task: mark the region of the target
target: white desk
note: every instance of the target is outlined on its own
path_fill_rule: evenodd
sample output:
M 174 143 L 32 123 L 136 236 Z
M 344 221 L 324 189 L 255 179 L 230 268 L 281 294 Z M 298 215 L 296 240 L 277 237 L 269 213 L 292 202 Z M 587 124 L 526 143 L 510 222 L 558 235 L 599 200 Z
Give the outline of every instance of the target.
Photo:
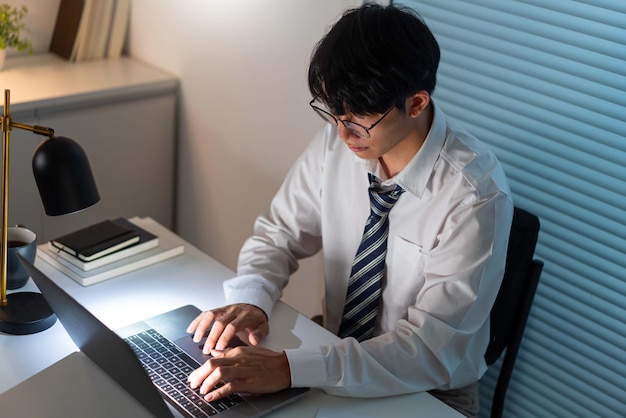
M 187 304 L 192 304 L 204 310 L 224 305 L 222 281 L 233 276 L 233 272 L 190 245 L 186 245 L 185 254 L 140 270 L 84 288 L 38 258 L 36 265 L 109 327 L 114 329 Z M 330 408 L 357 416 L 386 417 L 391 413 L 394 417 L 461 417 L 458 413 L 426 393 L 376 399 L 341 398 L 330 396 L 315 388 L 306 397 L 267 416 L 273 418 L 314 418 L 319 408 Z M 77 349 L 58 321 L 52 328 L 37 334 L 25 336 L 0 334 L 0 394 L 61 360 Z M 330 343 L 337 340 L 336 336 L 319 326 L 280 301 L 275 307 L 270 320 L 271 333 L 262 345 L 277 350 Z M 36 290 L 34 283 L 30 282 L 19 291 Z M 34 394 L 24 402 L 37 402 L 38 396 Z

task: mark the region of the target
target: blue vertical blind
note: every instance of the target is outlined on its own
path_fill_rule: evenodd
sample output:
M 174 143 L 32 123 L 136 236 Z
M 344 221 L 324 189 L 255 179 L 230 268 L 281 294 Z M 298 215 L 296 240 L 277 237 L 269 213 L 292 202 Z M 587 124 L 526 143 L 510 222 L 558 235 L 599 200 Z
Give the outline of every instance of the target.
M 536 256 L 546 262 L 505 404 L 505 417 L 626 417 L 626 0 L 584 0 L 578 1 L 514 0 L 404 0 L 393 4 L 406 4 L 418 10 L 435 34 L 443 51 L 435 99 L 449 115 L 463 122 L 470 132 L 491 145 L 506 169 L 516 204 L 538 215 L 542 223 Z M 487 417 L 498 365 L 481 380 L 481 416 Z

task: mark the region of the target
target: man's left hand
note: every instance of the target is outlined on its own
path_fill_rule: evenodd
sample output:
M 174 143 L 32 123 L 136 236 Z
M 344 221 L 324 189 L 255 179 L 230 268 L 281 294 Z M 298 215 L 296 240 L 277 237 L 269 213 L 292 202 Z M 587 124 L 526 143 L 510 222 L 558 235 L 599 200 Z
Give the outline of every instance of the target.
M 211 351 L 212 358 L 208 360 L 200 367 L 189 375 L 188 380 L 192 388 L 200 387 L 200 393 L 204 395 L 207 401 L 212 401 L 236 392 L 259 393 L 273 393 L 290 387 L 291 383 L 289 364 L 285 353 L 272 351 L 261 347 L 245 346 Z M 219 381 L 225 381 L 224 385 L 211 391 Z

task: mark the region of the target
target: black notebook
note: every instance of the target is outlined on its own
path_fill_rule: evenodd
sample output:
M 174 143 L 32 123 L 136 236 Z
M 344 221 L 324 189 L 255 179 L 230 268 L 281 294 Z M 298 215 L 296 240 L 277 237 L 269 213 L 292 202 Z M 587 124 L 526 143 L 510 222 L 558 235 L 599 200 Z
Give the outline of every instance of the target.
M 110 220 L 106 220 L 98 223 L 51 240 L 52 245 L 84 261 L 90 261 L 137 243 L 140 239 L 140 235 L 137 231 L 119 224 Z
M 84 271 L 89 271 L 135 255 L 142 252 L 152 249 L 159 246 L 159 238 L 154 234 L 125 218 L 121 217 L 113 220 L 116 224 L 135 230 L 139 234 L 140 238 L 138 242 L 127 247 L 118 250 L 114 252 L 97 258 L 90 261 L 84 261 L 66 251 L 62 251 L 49 241 L 47 248 L 56 255 L 68 262 Z M 136 222 L 140 222 L 140 218 L 133 218 Z

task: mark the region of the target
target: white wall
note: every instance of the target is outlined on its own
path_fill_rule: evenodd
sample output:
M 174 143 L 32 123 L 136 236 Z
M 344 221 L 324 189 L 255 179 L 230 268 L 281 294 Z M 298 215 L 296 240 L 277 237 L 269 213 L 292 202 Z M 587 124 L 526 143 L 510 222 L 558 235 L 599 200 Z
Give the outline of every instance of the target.
M 128 50 L 132 56 L 170 72 L 180 78 L 180 91 L 177 217 L 177 232 L 189 241 L 230 268 L 235 269 L 238 252 L 244 240 L 250 235 L 255 217 L 265 210 L 291 164 L 303 149 L 322 122 L 309 108 L 306 72 L 311 51 L 326 30 L 346 8 L 360 5 L 362 0 L 132 0 Z M 321 256 L 302 261 L 300 269 L 285 292 L 284 300 L 307 315 L 320 313 L 322 277 Z M 60 0 L 9 0 L 10 5 L 27 5 L 29 11 L 26 21 L 36 53 L 47 53 Z
M 306 72 L 312 47 L 346 7 L 361 4 L 360 0 L 187 0 L 133 0 L 129 48 L 131 55 L 175 74 L 181 79 L 177 232 L 192 243 L 230 268 L 235 268 L 238 252 L 243 242 L 251 233 L 254 218 L 266 208 L 290 166 L 322 123 L 307 106 L 310 99 L 306 82 Z M 322 270 L 319 256 L 305 261 L 286 291 L 284 300 L 308 315 L 320 312 Z

